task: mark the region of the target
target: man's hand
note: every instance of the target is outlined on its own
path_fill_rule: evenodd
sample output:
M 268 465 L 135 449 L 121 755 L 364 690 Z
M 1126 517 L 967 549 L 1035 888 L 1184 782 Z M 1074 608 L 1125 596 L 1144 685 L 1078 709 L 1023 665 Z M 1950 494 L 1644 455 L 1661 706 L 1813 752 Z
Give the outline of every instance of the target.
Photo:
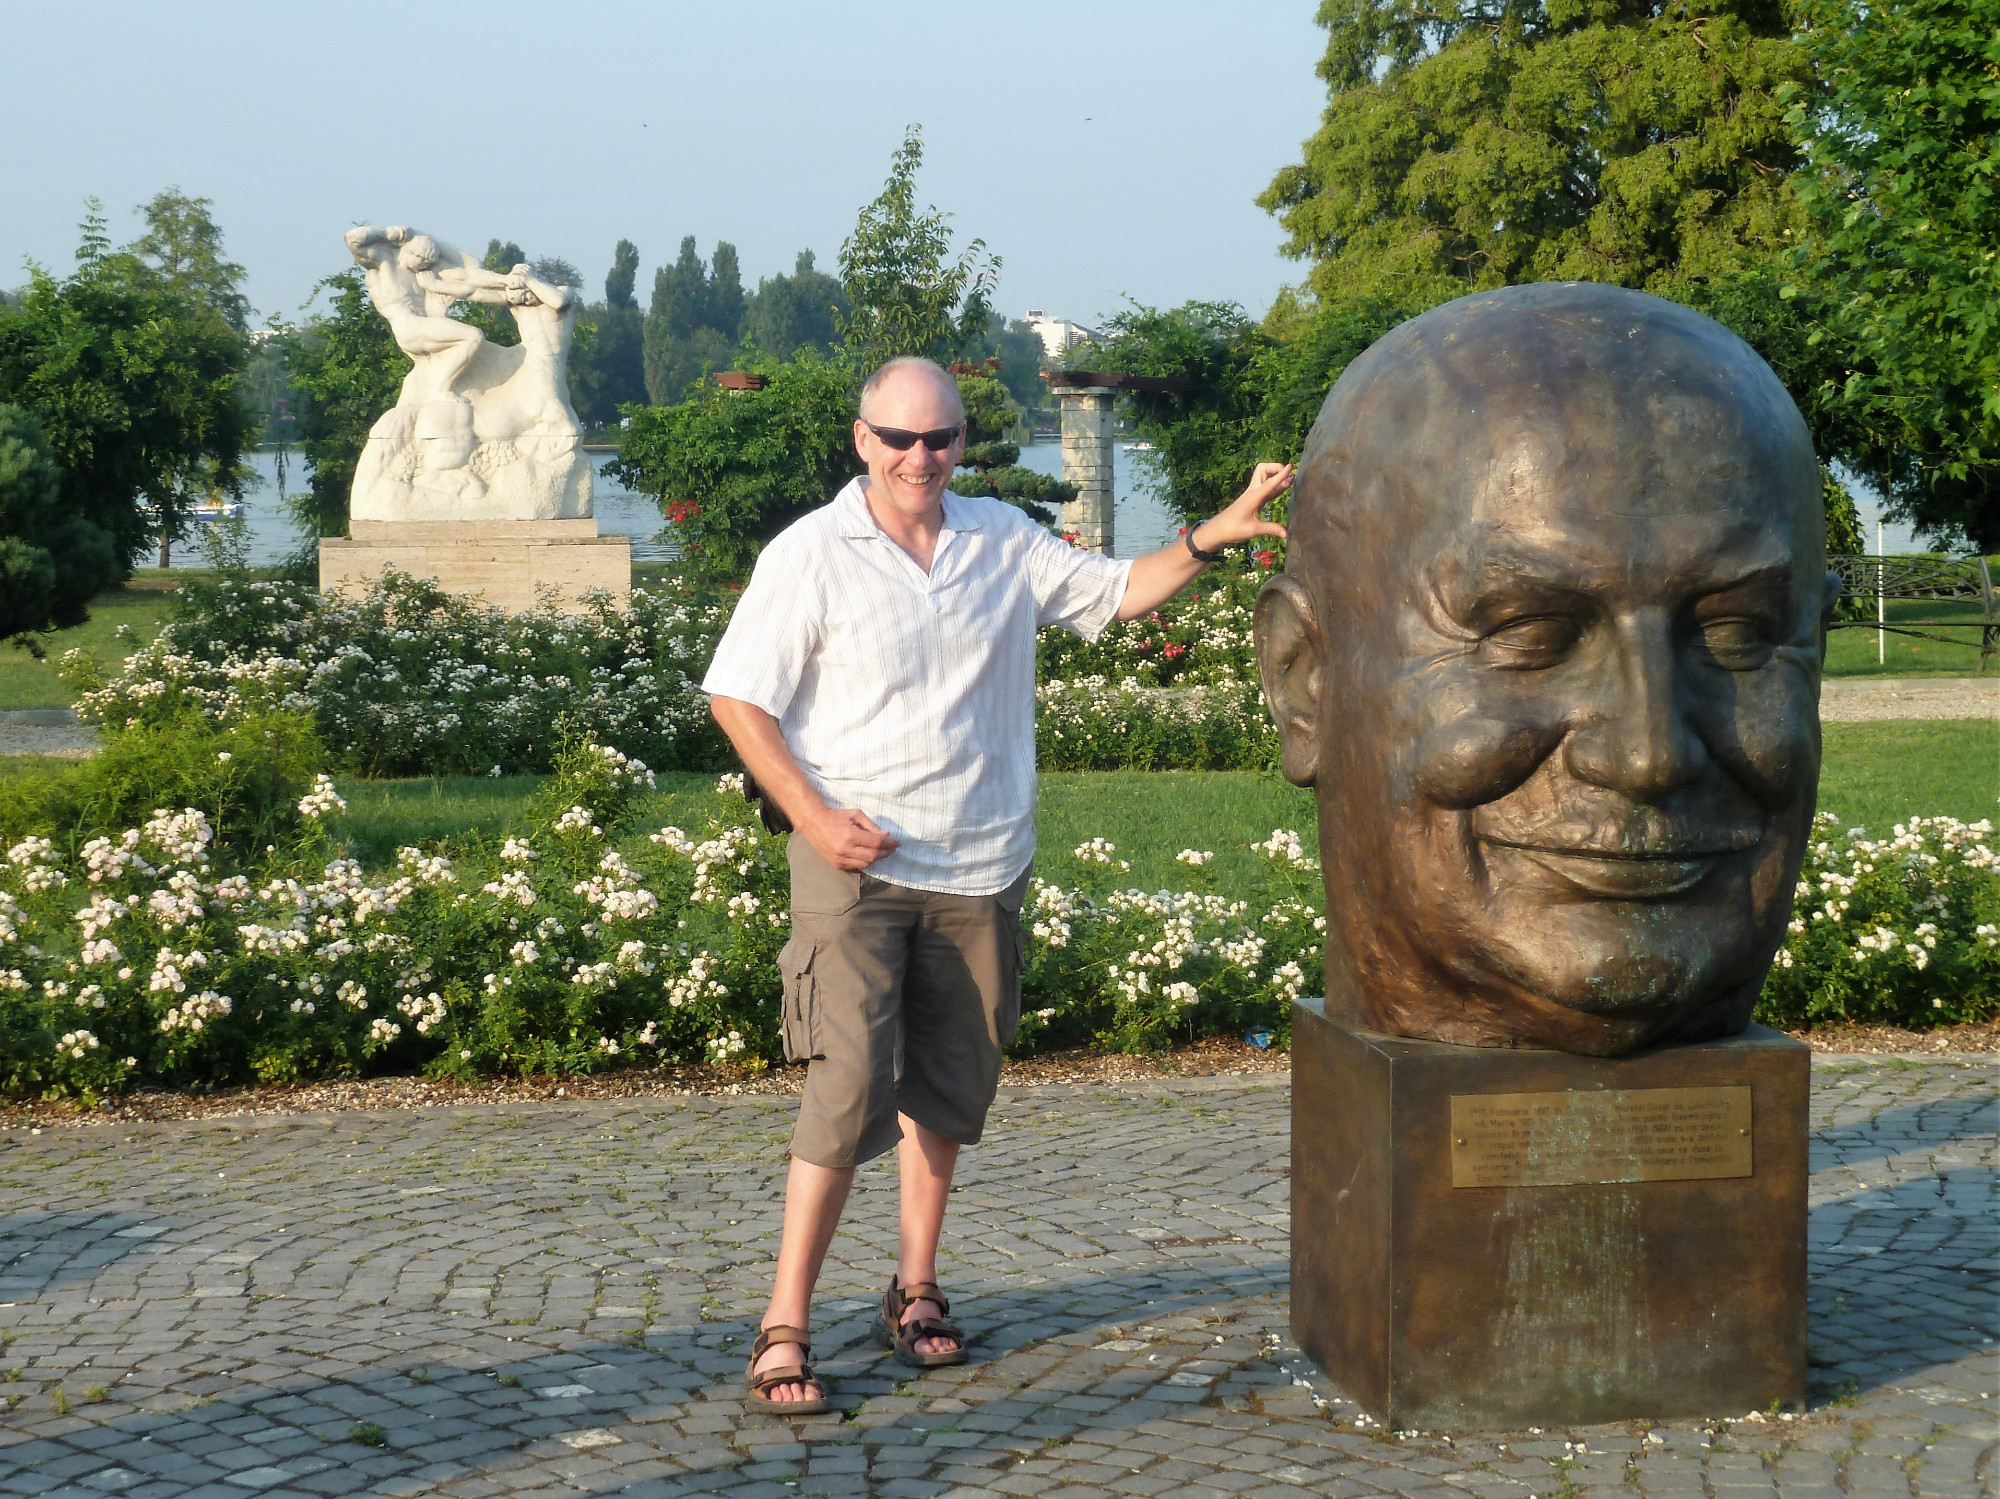
M 795 828 L 832 867 L 845 871 L 858 871 L 866 868 L 898 847 L 900 842 L 877 825 L 859 809 L 823 809 L 811 819 Z
M 1251 481 L 1240 496 L 1216 516 L 1196 527 L 1195 544 L 1203 550 L 1209 551 L 1259 537 L 1285 538 L 1288 532 L 1283 525 L 1262 519 L 1260 512 L 1264 506 L 1291 486 L 1294 472 L 1291 465 L 1263 461 L 1256 466 Z
M 711 698 L 711 711 L 763 792 L 781 808 L 795 829 L 834 868 L 849 872 L 866 868 L 898 847 L 900 843 L 858 809 L 828 807 L 799 767 L 783 739 L 777 719 L 756 705 L 719 695 Z
M 1133 561 L 1116 619 L 1127 620 L 1143 617 L 1169 600 L 1198 575 L 1202 565 L 1185 544 L 1188 539 L 1205 552 L 1259 537 L 1285 538 L 1288 533 L 1283 525 L 1260 518 L 1261 509 L 1293 484 L 1293 466 L 1275 462 L 1259 462 L 1245 491 L 1217 516 L 1194 527 L 1187 538 L 1177 538 L 1162 549 Z

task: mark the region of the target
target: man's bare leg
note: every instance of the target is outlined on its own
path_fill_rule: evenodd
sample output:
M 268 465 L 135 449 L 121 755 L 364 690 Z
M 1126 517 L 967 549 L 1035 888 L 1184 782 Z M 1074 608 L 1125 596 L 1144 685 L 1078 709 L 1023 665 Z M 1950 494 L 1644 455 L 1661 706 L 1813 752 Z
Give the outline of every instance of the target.
M 780 1252 L 773 1293 L 761 1325 L 809 1328 L 812 1293 L 837 1226 L 854 1177 L 854 1168 L 823 1167 L 794 1156 L 790 1162 Z M 801 1349 L 794 1343 L 774 1343 L 757 1362 L 754 1371 L 801 1363 Z M 775 1402 L 817 1398 L 825 1392 L 794 1380 L 771 1388 L 767 1396 Z
M 960 1145 L 928 1130 L 909 1116 L 898 1114 L 903 1137 L 899 1143 L 900 1219 L 898 1281 L 901 1286 L 936 1281 L 936 1257 L 953 1173 Z M 955 1338 L 930 1337 L 918 1339 L 914 1346 L 919 1353 L 949 1352 L 960 1346 Z M 904 1321 L 943 1316 L 943 1310 L 935 1301 L 911 1301 Z

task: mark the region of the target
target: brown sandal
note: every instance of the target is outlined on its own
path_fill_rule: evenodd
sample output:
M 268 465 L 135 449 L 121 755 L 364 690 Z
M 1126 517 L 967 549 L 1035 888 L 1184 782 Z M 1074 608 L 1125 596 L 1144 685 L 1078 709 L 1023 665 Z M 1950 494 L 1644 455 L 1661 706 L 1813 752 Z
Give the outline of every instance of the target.
M 807 1330 L 780 1325 L 761 1328 L 753 1344 L 745 1374 L 747 1404 L 752 1407 L 789 1416 L 799 1416 L 825 1412 L 828 1408 L 825 1382 L 816 1375 L 811 1360 L 812 1351 Z M 803 1351 L 801 1362 L 794 1365 L 777 1365 L 760 1374 L 755 1372 L 757 1360 L 774 1344 L 796 1343 Z M 784 1401 L 772 1399 L 768 1391 L 787 1382 L 819 1387 L 821 1393 L 818 1397 Z
M 876 1340 L 881 1346 L 892 1349 L 898 1361 L 911 1367 L 926 1368 L 964 1364 L 968 1357 L 964 1334 L 957 1326 L 939 1318 L 917 1318 L 905 1324 L 903 1317 L 909 1305 L 917 1301 L 933 1301 L 945 1312 L 949 1312 L 949 1305 L 936 1282 L 920 1282 L 901 1288 L 893 1275 L 874 1329 Z M 919 1339 L 948 1337 L 959 1341 L 956 1349 L 941 1352 L 921 1353 L 914 1346 Z

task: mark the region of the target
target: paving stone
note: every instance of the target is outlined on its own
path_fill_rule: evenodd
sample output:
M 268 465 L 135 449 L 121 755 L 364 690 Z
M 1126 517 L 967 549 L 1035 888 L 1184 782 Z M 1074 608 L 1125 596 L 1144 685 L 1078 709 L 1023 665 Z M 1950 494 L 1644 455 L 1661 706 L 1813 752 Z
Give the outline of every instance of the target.
M 1827 1058 L 1814 1078 L 1809 1309 L 1814 1401 L 1789 1421 L 1731 1413 L 1630 1431 L 1424 1434 L 1400 1442 L 1368 1428 L 1289 1339 L 1287 1294 L 1288 1096 L 1283 1078 L 1009 1091 L 983 1145 L 965 1154 L 939 1271 L 976 1346 L 970 1366 L 919 1373 L 883 1361 L 867 1330 L 896 1241 L 893 1161 L 862 1169 L 815 1308 L 816 1341 L 839 1413 L 793 1420 L 745 1410 L 739 1379 L 776 1241 L 790 1109 L 766 1099 L 656 1099 L 369 1114 L 298 1116 L 147 1126 L 122 1149 L 103 1128 L 0 1132 L 1 1335 L 27 1397 L 0 1424 L 0 1494 L 163 1499 L 424 1494 L 459 1499 L 591 1492 L 760 1499 L 867 1492 L 900 1499 L 1041 1494 L 1466 1499 L 1638 1494 L 1650 1499 L 1978 1499 L 2000 1408 L 1995 1346 L 1994 1077 L 1982 1065 Z M 104 1384 L 113 1398 L 56 1415 L 56 1384 Z M 559 1438 L 601 1429 L 618 1440 L 579 1451 Z M 349 1439 L 361 1422 L 386 1433 L 386 1450 Z

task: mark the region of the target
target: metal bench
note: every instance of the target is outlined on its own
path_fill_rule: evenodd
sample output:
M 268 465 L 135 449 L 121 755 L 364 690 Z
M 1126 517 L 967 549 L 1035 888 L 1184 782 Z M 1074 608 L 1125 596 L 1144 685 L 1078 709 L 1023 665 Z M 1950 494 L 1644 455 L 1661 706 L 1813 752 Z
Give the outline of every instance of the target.
M 2000 609 L 1988 563 L 1984 557 L 1959 558 L 1833 554 L 1828 557 L 1829 570 L 1839 574 L 1850 599 L 1964 601 L 1980 605 L 1979 619 L 1835 620 L 1831 628 L 1875 630 L 1954 644 L 1970 644 L 1964 637 L 1935 632 L 1979 630 L 1980 672 L 1983 676 L 1988 658 L 2000 651 Z

